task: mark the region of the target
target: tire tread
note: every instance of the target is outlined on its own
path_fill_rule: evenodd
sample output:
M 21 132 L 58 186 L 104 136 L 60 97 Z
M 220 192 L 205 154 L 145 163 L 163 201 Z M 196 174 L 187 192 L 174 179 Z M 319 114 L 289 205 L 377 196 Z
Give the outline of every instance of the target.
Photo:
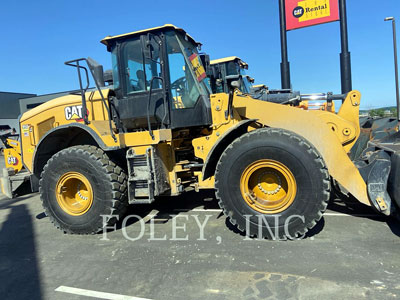
M 127 178 L 123 169 L 112 161 L 103 150 L 95 146 L 87 145 L 80 145 L 78 146 L 74 146 L 61 150 L 51 157 L 45 165 L 40 177 L 39 184 L 39 190 L 40 196 L 45 213 L 49 217 L 51 222 L 55 225 L 55 227 L 69 234 L 95 234 L 102 230 L 106 226 L 112 226 L 118 221 L 115 215 L 122 216 L 126 211 L 128 204 L 126 197 L 127 183 Z M 89 156 L 98 166 L 100 168 L 105 171 L 105 174 L 110 184 L 112 190 L 111 191 L 113 198 L 107 201 L 107 207 L 109 210 L 109 219 L 107 223 L 105 223 L 99 221 L 86 232 L 75 232 L 69 228 L 61 224 L 52 214 L 46 206 L 43 197 L 43 176 L 48 170 L 50 165 L 59 157 L 63 155 L 70 155 L 74 153 L 75 152 L 81 155 L 89 154 Z
M 245 228 L 242 228 L 234 218 L 232 212 L 229 212 L 224 204 L 220 195 L 219 179 L 220 175 L 219 172 L 222 164 L 229 154 L 229 152 L 240 144 L 250 142 L 255 138 L 264 136 L 266 132 L 269 133 L 287 136 L 290 139 L 295 140 L 298 144 L 298 146 L 302 148 L 314 157 L 315 162 L 320 165 L 319 171 L 323 181 L 324 190 L 322 194 L 322 197 L 316 218 L 301 231 L 297 231 L 295 234 L 296 237 L 303 237 L 309 230 L 315 226 L 317 222 L 321 219 L 328 205 L 331 193 L 331 183 L 329 173 L 325 163 L 322 157 L 312 144 L 297 134 L 280 128 L 270 128 L 268 127 L 255 130 L 241 136 L 229 145 L 225 150 L 218 161 L 215 173 L 215 189 L 219 207 L 221 208 L 225 216 L 227 216 L 232 224 L 241 232 L 245 232 Z M 285 240 L 290 237 L 284 236 L 280 238 Z M 257 237 L 257 234 L 252 234 L 251 237 Z

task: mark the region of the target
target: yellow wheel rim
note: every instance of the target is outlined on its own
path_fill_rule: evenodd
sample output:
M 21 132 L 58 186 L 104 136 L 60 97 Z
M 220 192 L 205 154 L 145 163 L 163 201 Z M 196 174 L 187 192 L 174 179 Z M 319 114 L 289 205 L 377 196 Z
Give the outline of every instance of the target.
M 277 161 L 269 159 L 263 159 L 252 163 L 243 171 L 240 181 L 240 187 L 242 195 L 247 204 L 253 209 L 264 214 L 274 214 L 279 213 L 287 209 L 293 202 L 295 198 L 297 190 L 296 181 L 291 171 L 283 164 Z
M 92 187 L 90 183 L 86 177 L 80 173 L 76 172 L 69 172 L 62 175 L 58 181 L 56 187 L 56 195 L 57 201 L 60 207 L 67 213 L 74 216 L 79 216 L 85 214 L 89 210 L 92 205 L 93 201 L 93 192 Z

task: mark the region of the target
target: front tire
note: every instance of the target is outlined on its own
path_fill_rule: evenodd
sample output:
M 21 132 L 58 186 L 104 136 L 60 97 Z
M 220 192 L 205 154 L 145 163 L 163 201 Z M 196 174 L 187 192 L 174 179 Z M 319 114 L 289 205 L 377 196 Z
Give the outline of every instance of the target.
M 52 156 L 45 166 L 41 175 L 39 192 L 45 212 L 56 227 L 67 233 L 76 234 L 95 234 L 107 226 L 113 225 L 125 211 L 127 204 L 126 190 L 127 186 L 127 176 L 123 169 L 110 160 L 104 151 L 94 146 L 84 145 L 64 149 Z
M 271 239 L 292 239 L 301 237 L 318 222 L 326 209 L 330 196 L 330 184 L 328 171 L 322 158 L 314 147 L 306 140 L 300 136 L 287 130 L 272 128 L 265 128 L 252 131 L 243 135 L 234 141 L 223 153 L 218 163 L 215 178 L 216 193 L 220 206 L 230 222 L 247 235 Z

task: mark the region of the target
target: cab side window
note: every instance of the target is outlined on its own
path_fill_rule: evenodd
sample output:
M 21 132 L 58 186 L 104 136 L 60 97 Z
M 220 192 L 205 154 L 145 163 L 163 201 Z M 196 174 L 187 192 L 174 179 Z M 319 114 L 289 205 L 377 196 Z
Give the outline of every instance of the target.
M 160 59 L 158 53 L 153 53 L 153 59 L 145 58 L 143 57 L 144 55 L 142 51 L 140 39 L 136 39 L 129 42 L 125 44 L 123 51 L 123 59 L 126 63 L 125 74 L 125 78 L 127 90 L 127 94 L 130 94 L 138 92 L 149 91 L 150 89 L 150 82 L 153 76 L 161 76 L 160 65 L 159 63 Z M 153 89 L 160 88 L 160 84 L 159 80 L 153 80 Z
M 112 52 L 112 56 L 111 54 L 112 60 L 112 65 L 113 83 L 114 89 L 120 88 L 119 87 L 119 74 L 117 58 L 117 48 L 115 47 Z

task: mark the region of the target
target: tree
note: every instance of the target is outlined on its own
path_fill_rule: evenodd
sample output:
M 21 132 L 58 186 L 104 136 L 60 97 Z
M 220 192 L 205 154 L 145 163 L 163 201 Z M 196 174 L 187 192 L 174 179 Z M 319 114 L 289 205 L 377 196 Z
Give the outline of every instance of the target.
M 369 111 L 369 115 L 372 117 L 383 117 L 384 115 L 384 109 L 380 109 L 382 108 L 378 109 L 373 109 Z

